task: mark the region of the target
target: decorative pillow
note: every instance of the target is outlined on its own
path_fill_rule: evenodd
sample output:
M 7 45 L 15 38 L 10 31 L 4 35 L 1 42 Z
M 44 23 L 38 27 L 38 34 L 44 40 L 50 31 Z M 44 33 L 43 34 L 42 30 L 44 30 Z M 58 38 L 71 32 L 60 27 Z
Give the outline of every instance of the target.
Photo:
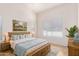
M 17 40 L 17 38 L 18 40 L 17 35 L 12 35 L 12 39 L 11 37 L 12 40 Z
M 27 34 L 24 34 L 23 37 L 26 38 L 27 38 Z
M 24 35 L 19 34 L 21 35 L 12 35 L 11 38 L 13 40 L 17 40 L 26 39 L 27 41 L 27 38 L 32 38 L 32 35 L 28 34 L 22 34 Z
M 23 35 L 18 35 L 18 39 L 23 39 Z
M 21 38 L 24 39 L 25 38 L 24 35 L 21 35 Z
M 25 39 L 24 38 L 23 36 L 25 35 L 21 35 L 21 39 Z
M 19 35 L 17 35 L 17 40 L 19 40 Z
M 18 35 L 12 35 L 11 39 L 14 40 L 18 40 Z
M 27 34 L 27 38 L 32 38 L 32 35 L 31 34 Z

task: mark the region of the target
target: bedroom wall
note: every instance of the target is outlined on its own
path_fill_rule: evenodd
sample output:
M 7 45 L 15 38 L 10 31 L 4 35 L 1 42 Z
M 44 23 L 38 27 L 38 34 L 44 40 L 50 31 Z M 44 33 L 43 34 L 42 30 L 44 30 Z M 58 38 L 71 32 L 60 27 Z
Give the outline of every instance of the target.
M 79 2 L 77 8 L 78 6 L 78 29 L 79 27 Z
M 6 32 L 11 32 L 12 30 L 12 20 L 14 19 L 18 20 L 25 21 L 27 22 L 28 28 L 27 30 L 30 31 L 35 31 L 36 30 L 35 26 L 36 28 L 36 17 L 35 13 L 26 6 L 26 4 L 19 4 L 21 3 L 17 4 L 11 4 L 13 3 L 9 4 L 11 3 L 7 4 L 6 3 L 4 4 L 0 4 L 0 15 L 2 18 L 3 22 L 3 26 L 1 27 L 3 27 L 2 31 L 5 33 Z
M 74 25 L 75 25 L 79 24 L 77 22 L 78 15 L 76 14 L 78 13 L 77 4 L 64 4 L 57 6 L 53 8 L 47 10 L 37 14 L 37 17 L 38 21 L 37 19 L 38 24 L 37 28 L 38 26 L 37 32 L 39 33 L 37 34 L 39 38 L 40 37 L 46 39 L 52 43 L 62 45 L 67 46 L 68 40 L 69 39 L 64 36 L 67 34 L 67 30 L 66 32 L 65 28 L 68 28 Z M 61 38 L 45 37 L 43 35 L 43 26 L 42 28 L 43 24 L 42 21 L 49 20 L 49 19 L 54 20 L 56 20 L 52 18 L 56 17 L 55 18 L 61 17 L 61 18 L 63 21 L 63 28 L 62 32 L 64 33 L 63 36 L 62 40 Z

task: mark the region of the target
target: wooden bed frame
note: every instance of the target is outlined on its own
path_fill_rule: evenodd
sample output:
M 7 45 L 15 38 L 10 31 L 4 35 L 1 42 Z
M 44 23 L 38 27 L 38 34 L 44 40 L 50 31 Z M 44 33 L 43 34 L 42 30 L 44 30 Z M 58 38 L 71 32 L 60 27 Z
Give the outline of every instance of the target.
M 44 45 L 28 53 L 27 56 L 43 56 L 47 55 L 50 50 L 50 43 L 48 43 Z M 30 32 L 8 32 L 9 41 L 10 39 L 11 41 L 11 37 L 12 33 L 14 35 L 26 34 L 30 34 Z

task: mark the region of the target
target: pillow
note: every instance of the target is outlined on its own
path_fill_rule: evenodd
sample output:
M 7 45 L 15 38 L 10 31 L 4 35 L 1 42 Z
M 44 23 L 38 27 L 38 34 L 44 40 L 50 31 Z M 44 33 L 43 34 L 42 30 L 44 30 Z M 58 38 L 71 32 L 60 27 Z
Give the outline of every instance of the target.
M 18 35 L 12 35 L 12 38 L 10 39 L 14 40 L 18 40 Z
M 24 39 L 24 36 L 22 35 L 18 35 L 19 38 L 17 39 Z
M 32 35 L 31 34 L 27 34 L 27 38 L 32 38 Z
M 12 42 L 19 43 L 24 42 L 30 40 L 34 40 L 30 38 L 24 38 L 26 39 L 15 40 Z
M 18 35 L 18 39 L 21 39 L 21 35 Z
M 22 35 L 12 35 L 11 39 L 13 40 L 17 40 L 26 39 L 32 38 L 33 37 L 29 34 L 24 34 Z
M 24 34 L 23 37 L 26 38 L 27 38 L 27 34 Z

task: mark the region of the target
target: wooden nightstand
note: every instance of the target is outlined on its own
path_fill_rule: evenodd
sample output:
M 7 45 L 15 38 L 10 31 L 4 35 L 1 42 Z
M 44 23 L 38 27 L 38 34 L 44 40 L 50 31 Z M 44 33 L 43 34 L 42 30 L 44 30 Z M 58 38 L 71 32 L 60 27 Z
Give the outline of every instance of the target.
M 4 51 L 10 49 L 10 43 L 8 42 L 1 42 L 0 45 L 0 51 Z
M 71 56 L 79 56 L 79 44 L 75 44 L 73 40 L 69 40 L 68 43 L 68 55 Z

